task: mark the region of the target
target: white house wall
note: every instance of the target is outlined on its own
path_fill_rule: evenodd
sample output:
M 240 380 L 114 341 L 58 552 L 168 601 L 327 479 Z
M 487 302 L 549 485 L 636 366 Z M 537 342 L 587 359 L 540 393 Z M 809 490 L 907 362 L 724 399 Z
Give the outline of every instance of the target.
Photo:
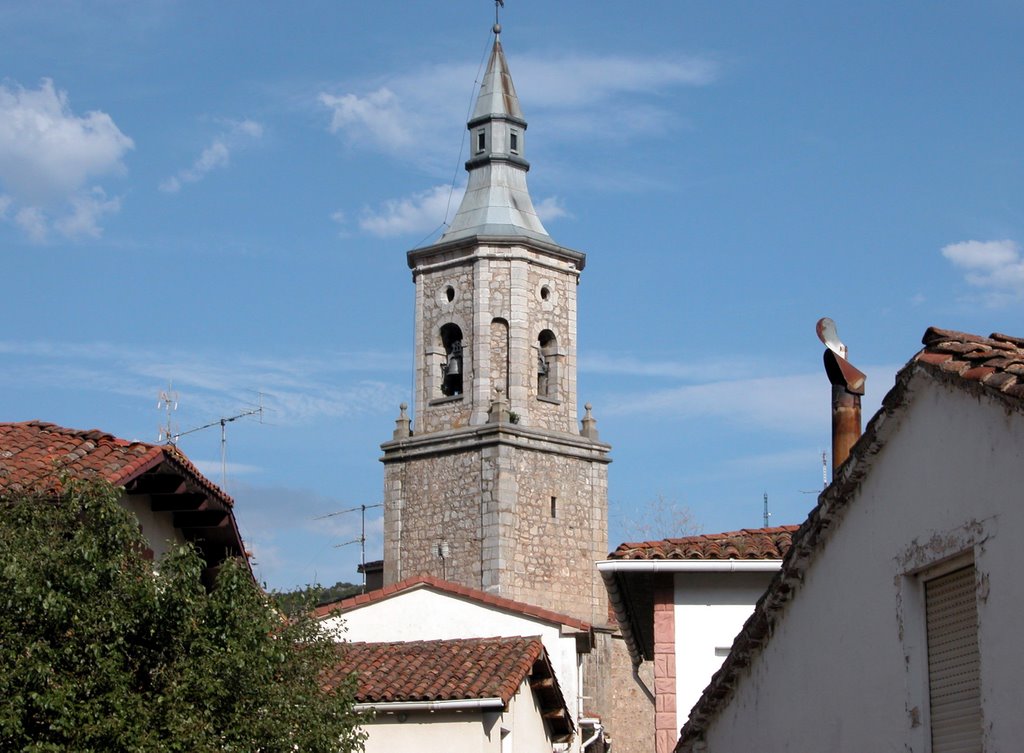
M 552 750 L 552 743 L 546 732 L 540 707 L 526 680 L 509 703 L 506 710 L 486 711 L 479 710 L 391 713 L 380 711 L 363 728 L 368 734 L 364 753 L 401 753 L 405 751 L 443 751 L 453 753 L 545 753 Z M 507 733 L 506 744 L 502 747 L 503 732 Z
M 141 531 L 154 555 L 155 560 L 159 560 L 169 549 L 186 542 L 181 532 L 173 526 L 173 513 L 167 512 L 154 512 L 151 507 L 151 500 L 149 495 L 123 495 L 121 501 L 122 506 L 132 512 L 138 520 L 141 527 Z
M 400 753 L 406 751 L 451 751 L 455 753 L 500 753 L 500 737 L 497 733 L 498 722 L 502 714 L 474 711 L 459 712 L 417 712 L 405 714 L 378 714 L 373 721 L 362 726 L 368 735 L 364 749 L 366 753 Z M 488 729 L 494 730 L 489 737 Z
M 674 580 L 674 606 L 677 720 L 687 719 L 690 710 L 724 660 L 724 653 L 715 651 L 729 648 L 773 576 L 773 572 L 729 572 L 689 573 L 676 573 Z
M 348 611 L 340 618 L 344 628 L 339 635 L 343 640 L 374 642 L 529 636 L 539 636 L 549 656 L 558 682 L 575 723 L 578 718 L 577 704 L 579 692 L 576 641 L 573 635 L 561 636 L 559 627 L 548 622 L 515 614 L 421 588 L 392 596 Z M 336 617 L 323 622 L 328 629 L 336 629 L 338 622 Z
M 1024 738 L 1021 681 L 1024 671 L 1024 652 L 1020 652 L 1020 626 L 1024 617 L 1024 549 L 1019 545 L 1024 526 L 1021 484 L 1024 420 L 998 403 L 919 377 L 912 384 L 910 407 L 879 430 L 886 440 L 840 520 L 812 558 L 802 584 L 784 608 L 769 640 L 739 677 L 734 696 L 708 727 L 706 750 L 713 753 L 750 750 L 835 751 L 887 750 L 926 753 L 930 748 L 920 572 L 962 554 L 973 556 L 977 572 L 982 701 L 986 752 L 1015 750 Z

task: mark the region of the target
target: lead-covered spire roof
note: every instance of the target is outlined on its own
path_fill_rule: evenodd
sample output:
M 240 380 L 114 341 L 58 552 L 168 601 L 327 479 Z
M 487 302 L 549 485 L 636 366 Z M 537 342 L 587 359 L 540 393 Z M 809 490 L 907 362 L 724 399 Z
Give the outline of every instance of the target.
M 550 238 L 535 210 L 525 182 L 529 164 L 525 158 L 525 133 L 527 128 L 500 40 L 500 28 L 496 23 L 494 42 L 475 107 L 467 124 L 470 134 L 470 159 L 465 163 L 469 174 L 466 192 L 461 204 L 449 227 L 440 240 L 445 241 L 478 235 L 489 236 L 525 236 L 550 242 Z

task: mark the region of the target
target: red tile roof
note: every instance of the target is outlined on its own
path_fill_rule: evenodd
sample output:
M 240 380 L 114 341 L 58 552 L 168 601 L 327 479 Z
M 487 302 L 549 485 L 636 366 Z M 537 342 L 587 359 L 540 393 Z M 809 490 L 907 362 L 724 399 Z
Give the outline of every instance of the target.
M 43 490 L 58 488 L 60 476 L 65 474 L 77 479 L 100 478 L 120 487 L 164 462 L 169 462 L 188 475 L 193 482 L 228 506 L 234 505 L 232 499 L 208 479 L 173 445 L 158 445 L 121 439 L 98 430 L 75 430 L 40 421 L 29 421 L 16 423 L 0 423 L 0 491 Z
M 591 631 L 591 625 L 575 618 L 532 605 L 501 597 L 430 576 L 416 576 L 373 591 L 316 607 L 316 616 L 325 617 L 337 611 L 342 612 L 386 599 L 403 592 L 424 588 L 428 588 L 447 594 L 555 624 L 567 626 L 585 632 Z
M 421 702 L 475 700 L 496 698 L 506 705 L 515 696 L 524 681 L 529 679 L 552 737 L 557 741 L 569 741 L 574 727 L 566 702 L 553 671 L 546 651 L 539 637 L 496 637 L 488 638 L 372 643 L 357 642 L 341 644 L 342 659 L 323 679 L 328 689 L 353 673 L 357 675 L 357 703 L 372 705 L 400 702 Z
M 871 468 L 871 459 L 882 449 L 897 423 L 888 418 L 907 404 L 911 381 L 922 374 L 954 387 L 997 399 L 1019 412 L 1024 405 L 1024 339 L 996 333 L 988 337 L 929 327 L 922 338 L 924 346 L 897 374 L 894 387 L 884 397 L 882 405 L 852 449 L 848 460 L 839 468 L 833 481 L 822 493 L 808 517 L 793 536 L 791 548 L 775 578 L 736 638 L 730 653 L 692 710 L 675 750 L 679 753 L 697 749 L 707 726 L 729 700 L 743 670 L 769 639 L 788 602 L 799 589 L 806 569 L 842 518 L 844 511 Z
M 446 701 L 468 699 L 499 698 L 506 704 L 514 696 L 544 650 L 539 638 L 514 637 L 502 638 L 464 639 L 373 643 L 357 642 L 344 644 L 342 661 L 332 670 L 327 679 L 329 685 L 355 671 L 358 675 L 357 701 L 361 703 L 382 703 L 404 701 Z
M 926 331 L 922 341 L 925 346 L 911 361 L 927 367 L 932 367 L 940 373 L 983 385 L 989 391 L 1019 399 L 1024 398 L 1024 339 L 996 333 L 986 337 L 931 327 Z
M 121 439 L 98 430 L 75 430 L 40 421 L 29 421 L 17 423 L 0 423 L 0 495 L 9 492 L 55 492 L 60 490 L 62 477 L 80 480 L 101 479 L 118 486 L 126 486 L 128 495 L 148 495 L 147 484 L 162 475 L 180 478 L 188 492 L 201 494 L 205 498 L 203 511 L 226 513 L 213 527 L 178 520 L 178 513 L 169 510 L 172 522 L 201 552 L 210 567 L 215 566 L 230 556 L 245 556 L 245 550 L 232 509 L 234 501 L 207 478 L 173 445 L 158 445 Z
M 670 559 L 675 560 L 782 559 L 791 545 L 792 535 L 799 526 L 777 526 L 768 528 L 746 529 L 723 533 L 694 535 L 686 537 L 622 544 L 609 554 L 609 559 L 640 560 Z

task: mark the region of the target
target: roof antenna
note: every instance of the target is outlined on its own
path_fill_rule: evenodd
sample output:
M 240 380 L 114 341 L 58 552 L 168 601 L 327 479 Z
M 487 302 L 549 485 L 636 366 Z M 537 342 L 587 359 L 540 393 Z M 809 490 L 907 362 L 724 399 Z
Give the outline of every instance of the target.
M 234 415 L 223 417 L 215 421 L 181 432 L 167 434 L 169 443 L 176 444 L 181 437 L 209 428 L 219 425 L 221 430 L 221 489 L 227 492 L 227 440 L 226 425 L 239 419 L 258 414 L 261 425 L 263 421 L 264 410 L 263 401 L 263 395 L 261 391 L 258 395 L 258 407 L 242 411 Z
M 361 547 L 360 559 L 362 568 L 362 593 L 366 592 L 367 583 L 366 574 L 366 510 L 370 509 L 383 507 L 383 502 L 369 505 L 364 504 L 343 510 L 329 513 L 314 518 L 314 520 L 320 520 L 357 511 L 361 511 L 361 532 L 359 537 L 345 542 L 333 545 L 334 548 L 340 548 L 355 543 L 359 543 Z
M 158 394 L 158 399 L 157 410 L 163 409 L 166 413 L 166 424 L 158 429 L 158 442 L 162 442 L 166 440 L 169 444 L 174 444 L 176 440 L 175 429 L 172 419 L 172 414 L 178 407 L 178 393 L 172 389 L 172 384 L 169 379 L 167 390 L 161 390 Z

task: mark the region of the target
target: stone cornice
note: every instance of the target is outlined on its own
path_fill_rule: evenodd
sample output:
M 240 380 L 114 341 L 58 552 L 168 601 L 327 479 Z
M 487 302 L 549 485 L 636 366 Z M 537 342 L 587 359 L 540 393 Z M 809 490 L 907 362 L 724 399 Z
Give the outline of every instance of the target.
M 533 428 L 502 422 L 431 433 L 383 443 L 381 448 L 385 454 L 379 459 L 386 464 L 418 457 L 426 457 L 498 445 L 574 457 L 607 464 L 613 461 L 608 455 L 612 447 L 608 444 L 592 441 L 578 435 Z
M 462 251 L 471 251 L 482 246 L 494 246 L 508 248 L 519 246 L 549 255 L 559 260 L 574 265 L 577 271 L 583 271 L 587 257 L 585 253 L 564 247 L 554 243 L 526 235 L 503 235 L 499 236 L 473 235 L 407 251 L 407 260 L 409 267 L 414 270 L 426 265 L 432 257 Z

